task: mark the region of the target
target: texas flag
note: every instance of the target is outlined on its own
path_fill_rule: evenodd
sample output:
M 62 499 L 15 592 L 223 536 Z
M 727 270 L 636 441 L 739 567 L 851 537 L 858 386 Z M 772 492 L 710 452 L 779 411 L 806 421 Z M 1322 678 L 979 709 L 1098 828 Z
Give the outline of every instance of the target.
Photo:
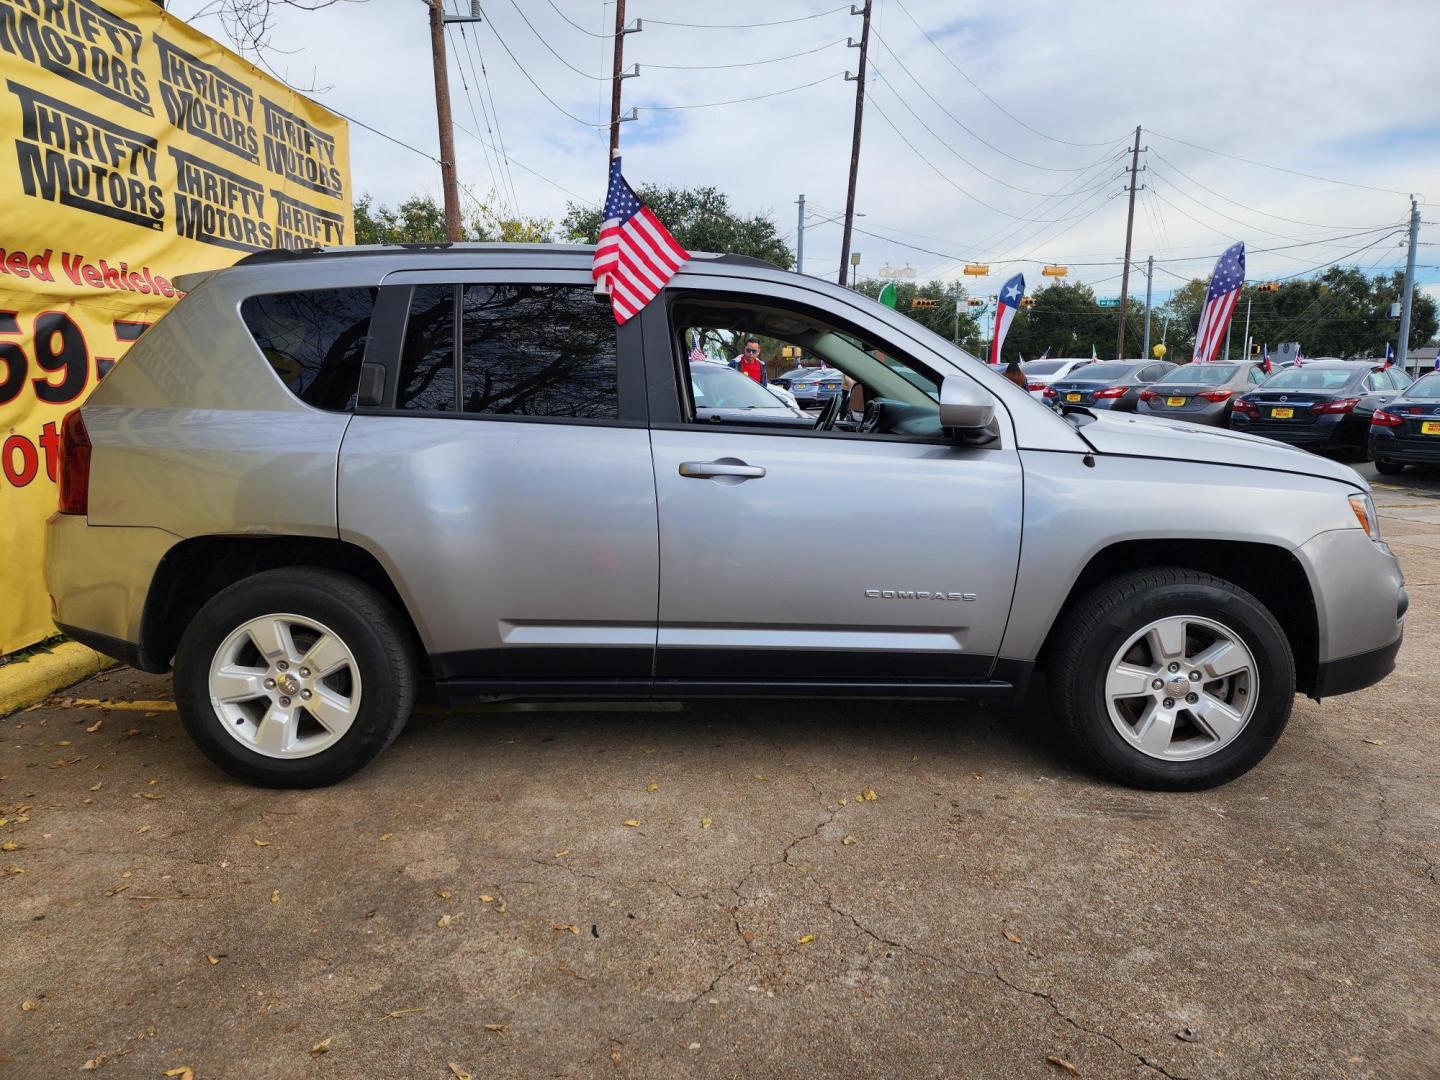
M 993 365 L 999 365 L 1004 340 L 1025 292 L 1025 283 L 1022 273 L 1017 273 L 1002 286 L 997 299 L 997 307 L 992 337 L 992 344 L 989 362 Z
M 1390 368 L 1394 362 L 1394 353 L 1393 344 L 1386 342 L 1383 368 Z

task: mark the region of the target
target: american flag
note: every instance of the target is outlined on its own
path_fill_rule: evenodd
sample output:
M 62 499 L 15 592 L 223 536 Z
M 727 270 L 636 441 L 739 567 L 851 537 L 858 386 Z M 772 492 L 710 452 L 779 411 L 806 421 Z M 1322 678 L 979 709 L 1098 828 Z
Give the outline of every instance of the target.
M 705 355 L 701 348 L 699 336 L 695 334 L 692 338 L 692 346 L 688 356 L 690 363 L 697 363 L 705 361 Z
M 690 256 L 648 207 L 640 201 L 622 175 L 620 156 L 612 160 L 607 195 L 592 270 L 597 292 L 607 292 L 611 298 L 616 324 L 623 324 L 652 300 Z
M 1003 285 L 998 295 L 989 362 L 998 366 L 1004 340 L 1025 292 L 1025 285 L 1023 274 L 1017 273 Z
M 1197 330 L 1193 358 L 1195 362 L 1213 361 L 1224 337 L 1244 280 L 1245 272 L 1245 254 L 1243 241 L 1235 244 L 1222 253 L 1214 269 Z

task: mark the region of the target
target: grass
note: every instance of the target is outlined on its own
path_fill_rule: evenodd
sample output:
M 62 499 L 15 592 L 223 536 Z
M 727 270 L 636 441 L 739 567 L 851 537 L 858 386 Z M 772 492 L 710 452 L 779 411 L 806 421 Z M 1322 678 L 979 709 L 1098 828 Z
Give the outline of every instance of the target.
M 49 653 L 53 651 L 54 647 L 68 640 L 67 635 L 58 633 L 30 646 L 0 657 L 0 666 L 23 661 L 38 653 Z

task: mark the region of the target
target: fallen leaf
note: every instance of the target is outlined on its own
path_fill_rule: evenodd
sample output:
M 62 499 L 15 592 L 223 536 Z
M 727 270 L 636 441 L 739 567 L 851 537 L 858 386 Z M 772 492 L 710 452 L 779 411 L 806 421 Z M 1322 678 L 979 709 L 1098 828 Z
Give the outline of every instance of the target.
M 25 869 L 17 865 L 9 864 L 3 868 L 0 872 L 7 876 L 12 875 L 16 875 L 26 873 Z
M 94 733 L 101 729 L 103 722 L 103 718 L 97 720 L 91 725 L 85 728 L 86 733 Z
M 13 852 L 21 849 L 22 845 L 12 840 L 7 840 L 0 844 L 0 851 Z
M 417 1014 L 425 1011 L 425 1007 L 418 1007 L 414 1008 L 406 1008 L 389 1011 L 378 1019 L 385 1020 L 400 1018 L 408 1015 Z
M 700 827 L 703 829 L 708 829 L 712 827 L 712 819 L 708 817 L 700 818 Z
M 72 745 L 72 740 L 59 740 L 54 744 L 61 747 L 64 747 Z
M 494 900 L 493 896 L 487 894 L 483 894 L 478 898 L 484 903 L 490 903 Z
M 875 801 L 879 798 L 877 794 L 873 789 L 867 788 L 862 791 L 861 796 L 865 801 Z
M 571 854 L 569 848 L 564 850 L 557 851 L 553 854 L 555 858 L 563 858 Z
M 31 1012 L 36 1010 L 37 1006 L 34 1000 L 30 999 L 25 999 L 22 1003 L 22 1011 L 27 1012 Z
M 97 783 L 89 787 L 88 791 L 95 792 L 101 790 L 104 782 L 97 782 Z
M 122 884 L 111 888 L 107 893 L 108 896 L 115 896 L 129 888 L 129 884 Z
M 448 889 L 436 890 L 435 896 L 444 899 L 449 899 L 453 893 Z
M 1366 744 L 1374 746 L 1381 746 L 1385 745 L 1385 740 L 1381 739 L 1374 739 L 1367 738 L 1363 739 Z
M 151 778 L 147 780 L 147 784 L 153 786 L 159 783 L 158 779 Z
M 441 915 L 437 921 L 436 926 L 438 928 L 447 927 L 452 921 L 452 915 L 448 913 Z M 453 917 L 458 918 L 458 916 Z
M 1007 930 L 1004 934 L 1006 939 L 1015 944 L 1020 944 L 1024 940 L 1021 936 Z
M 384 842 L 392 839 L 394 834 L 389 832 L 380 834 L 379 839 L 380 842 Z
M 619 1051 L 612 1051 L 610 1056 L 613 1064 L 618 1066 L 623 1062 L 623 1057 Z
M 623 824 L 628 827 L 638 827 L 642 825 L 642 822 L 638 819 L 626 819 Z
M 842 838 L 842 844 L 848 846 L 857 843 L 856 838 L 852 835 L 847 835 Z
M 498 1023 L 484 1024 L 485 1029 L 494 1033 L 503 1034 L 508 1031 L 508 1024 Z
M 151 826 L 147 824 L 137 829 L 137 833 L 141 833 L 142 834 L 151 831 Z
M 309 1048 L 312 1055 L 325 1054 L 330 1048 L 332 1037 L 327 1037 Z
M 108 1056 L 104 1054 L 98 1054 L 95 1058 L 89 1059 L 81 1066 L 81 1071 L 91 1071 L 98 1068 L 108 1060 Z
M 270 846 L 272 842 L 268 839 L 252 838 L 252 842 L 255 846 L 260 847 Z
M 472 1074 L 453 1062 L 449 1062 L 448 1065 L 455 1079 L 456 1080 L 473 1080 Z
M 139 797 L 149 800 L 158 800 L 162 798 L 159 794 L 152 792 L 141 792 Z
M 562 925 L 556 924 L 552 928 L 558 931 L 568 931 L 574 935 L 579 935 L 579 927 L 575 924 L 566 924 Z
M 169 1077 L 178 1078 L 178 1080 L 195 1080 L 194 1071 L 193 1067 L 188 1065 L 184 1065 L 165 1071 L 164 1076 Z
M 221 959 L 225 954 L 207 954 L 206 958 L 209 964 L 214 965 L 218 965 Z
M 1047 1064 L 1057 1067 L 1071 1074 L 1078 1075 L 1078 1070 L 1076 1066 L 1070 1062 L 1056 1055 L 1049 1055 L 1046 1059 Z
M 270 896 L 270 902 L 273 904 L 279 904 L 281 897 L 280 890 L 273 890 Z
M 659 790 L 659 784 L 652 782 L 647 785 L 647 792 L 653 793 Z
M 848 805 L 849 799 L 847 798 L 843 798 L 839 800 L 839 805 L 843 807 L 844 806 Z
M 802 945 L 812 943 L 815 939 L 815 934 L 808 933 L 797 939 L 797 943 Z
M 973 773 L 973 777 L 978 780 L 983 780 L 985 773 L 984 771 L 981 771 Z

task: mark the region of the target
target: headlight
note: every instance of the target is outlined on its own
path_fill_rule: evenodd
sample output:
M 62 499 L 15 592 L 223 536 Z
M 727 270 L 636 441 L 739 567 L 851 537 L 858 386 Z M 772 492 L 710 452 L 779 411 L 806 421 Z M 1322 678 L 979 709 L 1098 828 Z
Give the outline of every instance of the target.
M 1378 542 L 1381 540 L 1378 516 L 1372 501 L 1368 495 L 1358 494 L 1349 495 L 1349 503 L 1359 525 L 1371 540 Z

